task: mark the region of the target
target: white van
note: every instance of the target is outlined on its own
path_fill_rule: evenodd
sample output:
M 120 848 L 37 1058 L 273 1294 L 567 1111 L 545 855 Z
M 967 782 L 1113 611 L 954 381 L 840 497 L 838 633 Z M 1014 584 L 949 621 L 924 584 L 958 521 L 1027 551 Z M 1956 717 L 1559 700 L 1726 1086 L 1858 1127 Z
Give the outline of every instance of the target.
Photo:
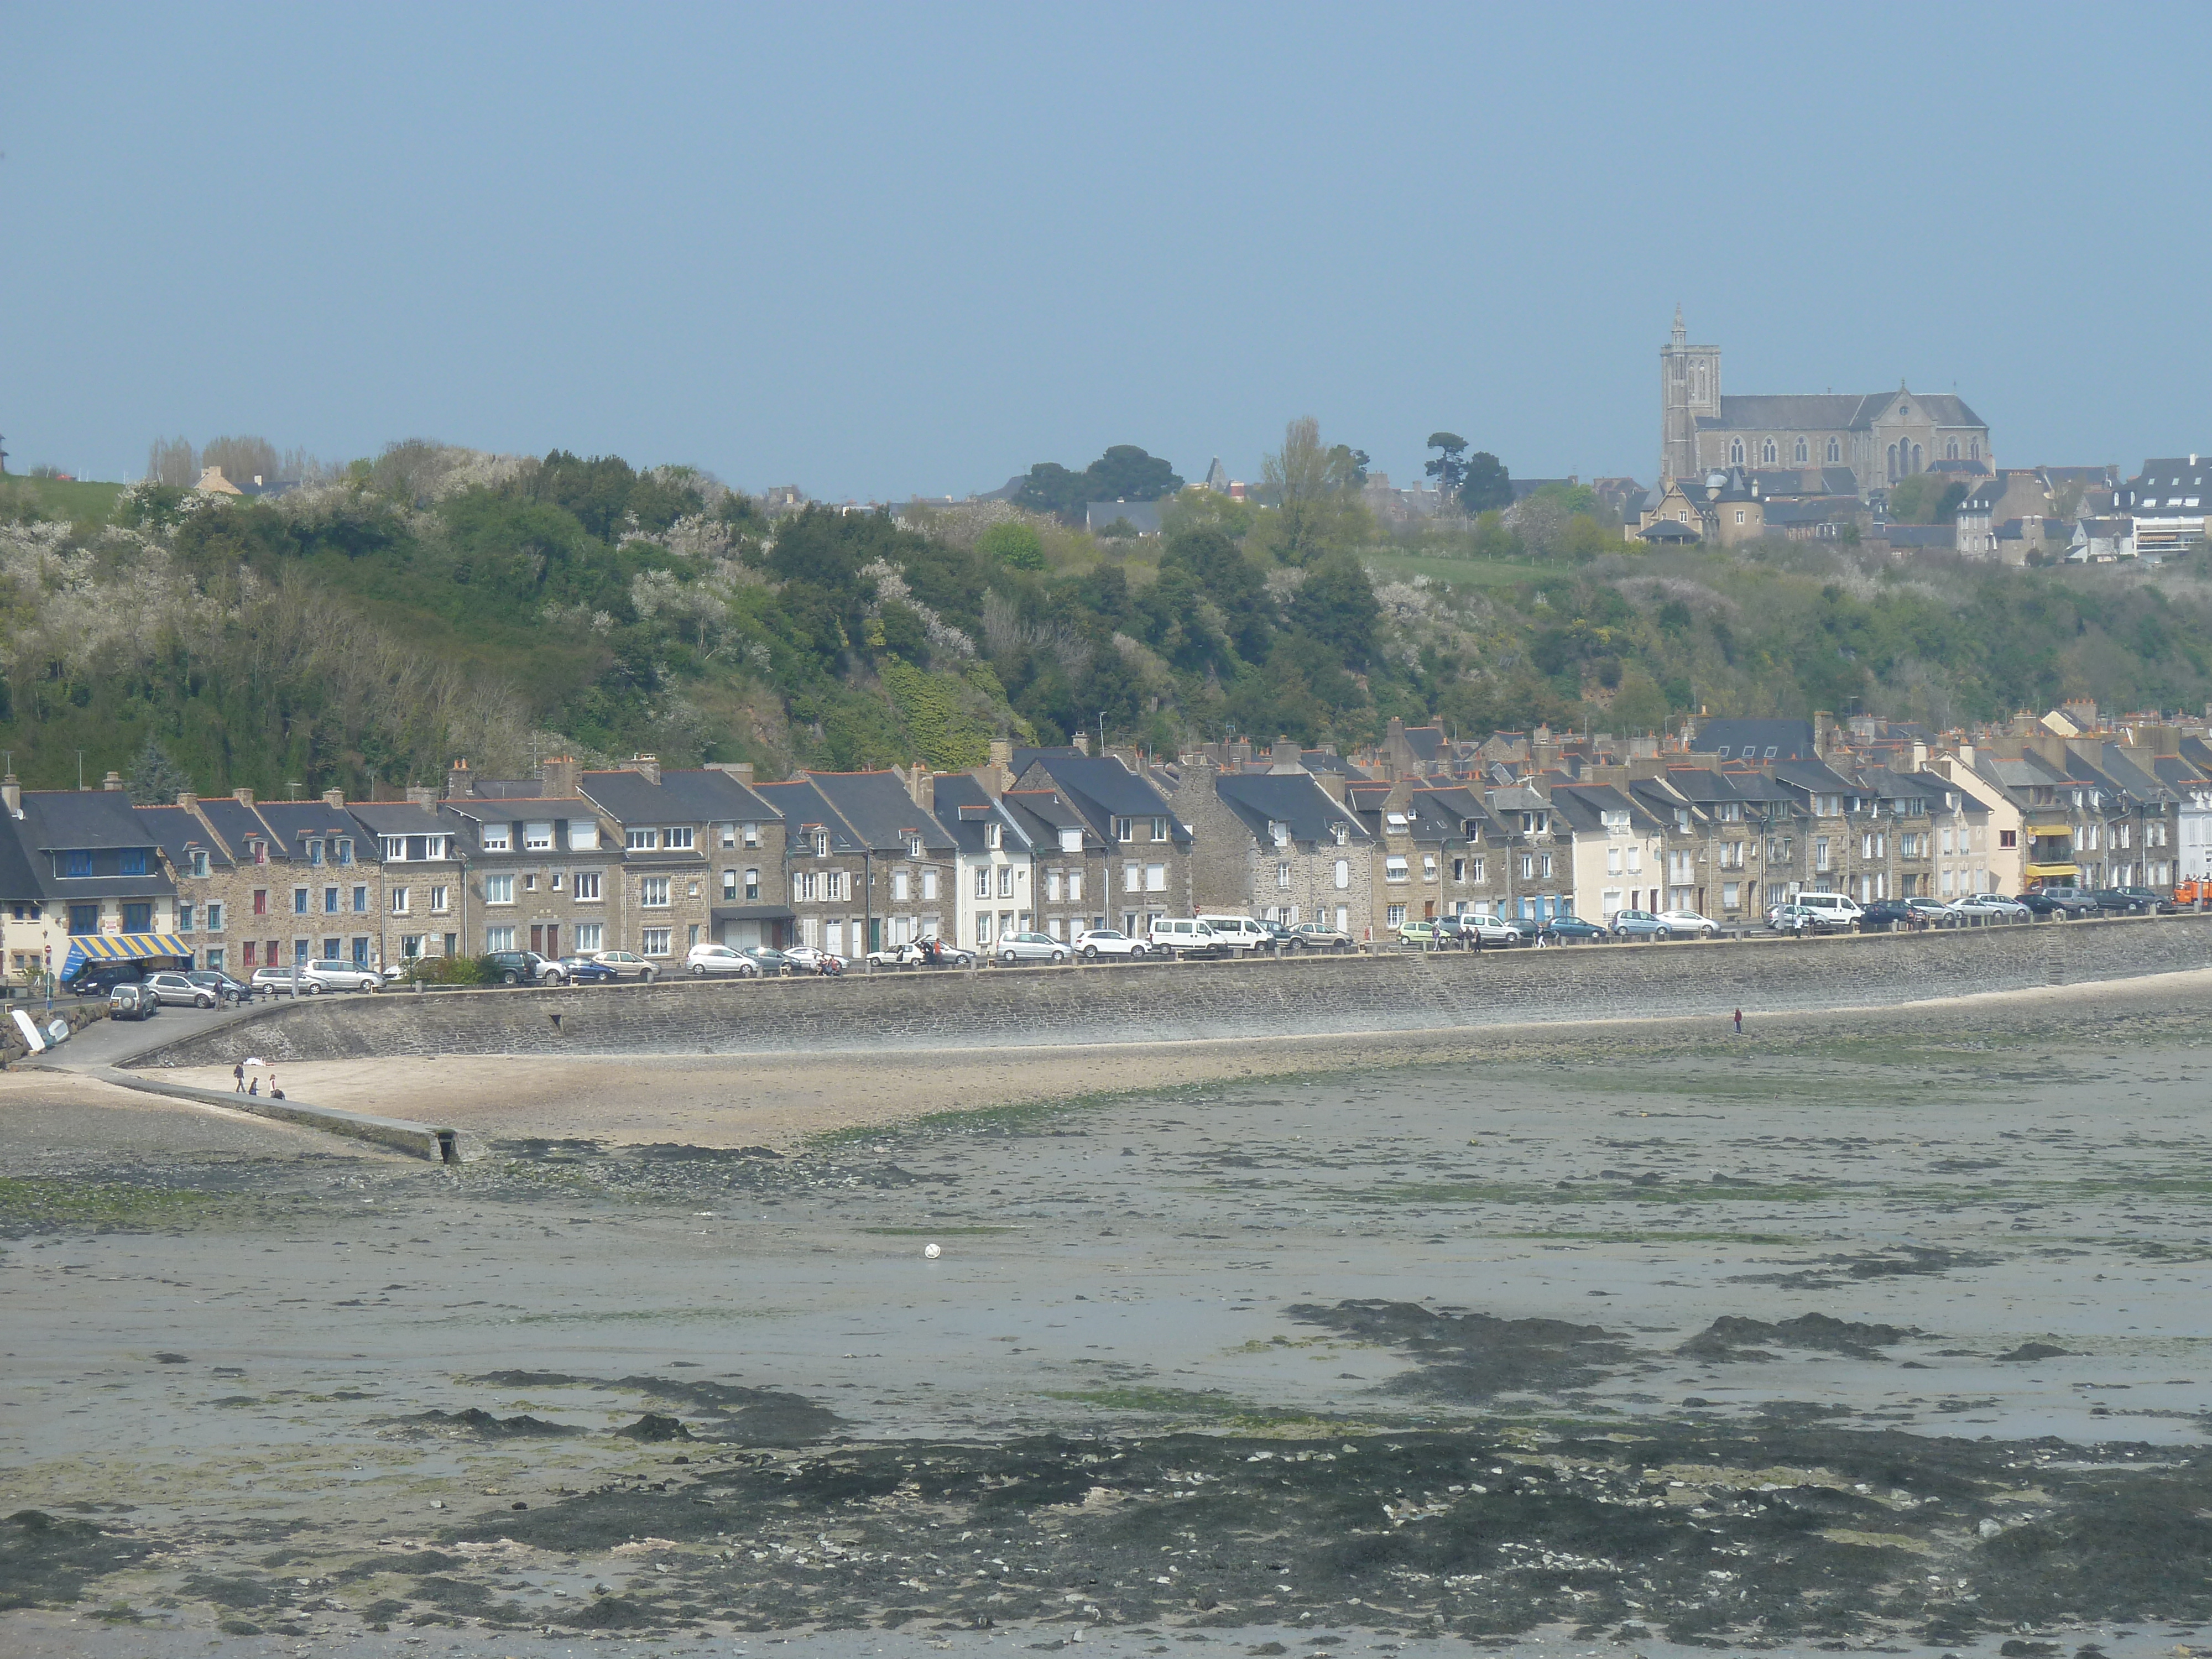
M 1801 892 L 1790 902 L 1817 913 L 1832 927 L 1841 929 L 1856 929 L 1860 926 L 1863 914 L 1861 907 L 1846 895 L 1831 892 Z
M 1221 948 L 1206 921 L 1196 919 L 1180 919 L 1160 917 L 1152 921 L 1146 939 L 1151 951 L 1171 955 L 1217 954 Z
M 1205 914 L 1194 919 L 1212 931 L 1218 948 L 1230 953 L 1245 953 L 1265 948 L 1273 944 L 1275 936 L 1264 925 L 1247 915 Z

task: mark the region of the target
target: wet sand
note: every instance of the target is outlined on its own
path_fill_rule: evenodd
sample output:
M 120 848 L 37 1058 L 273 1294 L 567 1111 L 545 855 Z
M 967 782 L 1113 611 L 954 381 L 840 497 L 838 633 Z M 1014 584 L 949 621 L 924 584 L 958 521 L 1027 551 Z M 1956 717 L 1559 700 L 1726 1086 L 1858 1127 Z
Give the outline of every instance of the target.
M 0 1079 L 0 1452 L 9 1501 L 0 1567 L 0 1645 L 25 1652 L 512 1651 L 649 1633 L 715 1653 L 786 1638 L 823 1655 L 1093 1642 L 1146 1653 L 1202 1636 L 1240 1651 L 1420 1651 L 1427 1633 L 1563 1652 L 1595 1640 L 1953 1649 L 1980 1635 L 2168 1651 L 2206 1614 L 2212 1402 L 2212 1133 L 2200 975 L 1810 1018 L 1612 1026 L 1111 1052 L 1137 1079 L 1098 1055 L 592 1064 L 565 1077 L 495 1061 L 450 1062 L 434 1083 L 449 1116 L 495 1140 L 493 1156 L 457 1172 L 65 1079 Z M 295 1096 L 393 1112 L 396 1068 L 283 1067 Z

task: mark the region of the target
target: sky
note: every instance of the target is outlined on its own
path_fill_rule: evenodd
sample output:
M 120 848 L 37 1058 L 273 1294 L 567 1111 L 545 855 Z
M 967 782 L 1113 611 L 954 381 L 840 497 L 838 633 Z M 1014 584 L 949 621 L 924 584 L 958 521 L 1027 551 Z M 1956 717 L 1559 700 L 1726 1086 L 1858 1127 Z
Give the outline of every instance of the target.
M 417 435 L 495 451 L 689 462 L 750 490 L 787 483 L 831 501 L 981 492 L 1042 460 L 1080 468 L 1112 443 L 1137 443 L 1196 480 L 1215 456 L 1244 478 L 1302 415 L 1404 484 L 1419 475 L 1430 433 L 1449 428 L 1524 476 L 1656 475 L 1659 350 L 1680 302 L 1692 340 L 1721 344 L 1728 392 L 1957 391 L 1989 424 L 2001 465 L 2100 464 L 2212 447 L 2201 287 L 2209 229 L 2192 177 L 2212 118 L 2202 81 L 2212 8 L 2127 8 L 1265 5 L 130 5 L 5 0 L 0 79 L 0 426 L 13 471 L 46 461 L 86 477 L 137 477 L 155 437 L 252 434 L 339 460 Z

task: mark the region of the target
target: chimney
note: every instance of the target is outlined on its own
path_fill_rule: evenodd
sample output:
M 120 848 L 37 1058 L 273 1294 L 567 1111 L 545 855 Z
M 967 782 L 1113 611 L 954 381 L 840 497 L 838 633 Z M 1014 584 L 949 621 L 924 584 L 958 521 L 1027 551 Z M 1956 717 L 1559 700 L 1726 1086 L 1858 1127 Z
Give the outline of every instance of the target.
M 910 797 L 918 807 L 926 812 L 934 812 L 935 775 L 925 763 L 917 762 L 905 781 Z
M 1312 774 L 1317 784 L 1331 799 L 1341 805 L 1346 802 L 1347 778 L 1344 773 L 1330 770 L 1324 770 Z
M 1087 731 L 1079 729 L 1072 735 L 1071 743 L 1077 752 L 1088 756 L 1089 752 L 1089 735 Z
M 545 797 L 552 799 L 569 799 L 577 794 L 579 768 L 573 757 L 565 755 L 549 758 L 543 763 L 541 769 L 542 791 Z
M 254 804 L 254 792 L 249 787 L 242 787 L 233 790 L 233 799 L 240 804 L 251 808 Z
M 439 794 L 435 786 L 410 786 L 405 789 L 405 799 L 410 804 L 427 808 L 434 808 L 438 805 Z
M 749 787 L 752 786 L 755 775 L 754 763 L 747 762 L 735 763 L 708 763 L 708 769 L 721 771 Z
M 4 801 L 6 811 L 11 817 L 21 817 L 21 792 L 18 777 L 11 771 L 0 779 L 0 801 Z
M 191 811 L 196 807 L 198 799 L 196 793 L 190 792 L 181 792 L 177 795 L 175 803 L 178 807 Z
M 103 790 L 119 793 L 125 787 L 119 773 L 112 769 L 106 773 L 103 781 Z
M 336 810 L 343 811 L 346 804 L 345 792 L 342 789 L 332 789 L 323 792 L 321 798 L 325 804 Z
M 1000 738 L 990 740 L 988 752 L 988 765 L 1011 775 L 1012 770 L 1012 746 L 1011 740 Z
M 634 756 L 628 764 L 628 769 L 638 772 L 656 787 L 660 783 L 660 767 L 657 756 L 639 753 Z
M 1285 736 L 1279 736 L 1270 750 L 1270 772 L 1280 774 L 1304 769 L 1299 745 Z
M 1814 746 L 1816 759 L 1825 757 L 1830 750 L 1833 724 L 1833 716 L 1829 711 L 1816 711 L 1814 717 Z
M 473 797 L 475 793 L 467 760 L 458 757 L 448 769 L 446 778 L 445 794 L 449 799 L 466 799 Z

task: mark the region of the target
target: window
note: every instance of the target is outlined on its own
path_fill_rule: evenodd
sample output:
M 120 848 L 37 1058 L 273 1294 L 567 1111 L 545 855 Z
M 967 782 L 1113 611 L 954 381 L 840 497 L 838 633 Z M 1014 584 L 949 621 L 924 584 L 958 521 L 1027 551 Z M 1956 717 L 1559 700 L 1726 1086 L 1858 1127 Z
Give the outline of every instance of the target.
M 808 839 L 814 855 L 819 857 L 829 857 L 830 848 L 830 837 L 827 830 L 817 830 L 811 833 Z
M 1404 902 L 1390 903 L 1386 908 L 1386 927 L 1395 929 L 1402 927 L 1406 922 L 1407 908 Z
M 1276 868 L 1276 884 L 1279 890 L 1289 890 L 1292 884 L 1292 866 L 1287 862 L 1278 862 Z
M 269 846 L 264 841 L 255 839 L 249 842 L 253 863 L 264 866 L 269 862 Z
M 210 873 L 210 854 L 205 850 L 194 850 L 191 855 L 191 874 L 196 878 L 207 878 Z
M 643 928 L 641 935 L 641 954 L 650 957 L 665 957 L 672 953 L 672 929 L 667 927 Z
M 404 862 L 407 858 L 407 838 L 401 836 L 385 836 L 380 837 L 379 847 L 380 859 L 386 862 Z
M 599 826 L 596 820 L 587 818 L 568 820 L 568 849 L 577 851 L 593 851 L 599 848 Z
M 1125 863 L 1123 866 L 1124 892 L 1133 893 L 1142 890 L 1140 866 L 1134 863 Z
M 744 896 L 748 901 L 757 901 L 760 896 L 760 872 L 757 867 L 749 867 L 744 871 Z
M 1744 444 L 1741 439 L 1731 440 L 1729 446 L 1729 459 L 1730 465 L 1741 465 L 1743 462 L 1745 458 Z
M 991 873 L 989 866 L 978 866 L 975 872 L 975 897 L 987 898 L 991 896 Z
M 665 877 L 644 877 L 640 880 L 640 903 L 644 908 L 667 908 L 670 904 L 670 878 Z
M 1778 456 L 1777 444 L 1771 437 L 1765 440 L 1762 447 L 1762 460 L 1765 465 L 1771 465 L 1776 463 Z
M 402 886 L 388 889 L 388 895 L 390 913 L 395 915 L 405 915 L 410 914 L 411 903 L 411 893 L 409 888 Z
M 525 850 L 550 850 L 554 844 L 554 829 L 550 821 L 526 822 L 523 827 L 523 845 Z
M 717 826 L 720 848 L 732 850 L 737 844 L 737 825 L 733 823 L 726 823 Z
M 293 891 L 293 915 L 304 915 L 309 914 L 309 890 L 304 887 L 297 887 Z
M 910 872 L 902 868 L 892 872 L 892 898 L 894 902 L 903 903 L 910 901 Z
M 695 900 L 700 896 L 700 883 L 696 879 L 691 879 L 687 882 L 686 890 L 686 897 Z M 696 939 L 692 943 L 696 943 Z
M 1468 880 L 1479 884 L 1486 880 L 1486 860 L 1481 857 L 1476 857 L 1469 860 Z
M 1809 458 L 1808 446 L 1806 439 L 1801 435 L 1795 441 L 1794 459 L 1799 464 L 1806 463 Z
M 93 872 L 93 859 L 90 850 L 68 850 L 63 854 L 64 865 L 63 875 L 66 878 L 89 878 Z
M 1735 510 L 1735 523 L 1740 526 L 1746 522 L 1747 515 L 1745 509 L 1738 508 Z
M 97 903 L 88 904 L 73 904 L 69 907 L 69 929 L 72 935 L 90 935 L 100 932 L 100 907 Z
M 1403 883 L 1409 879 L 1408 859 L 1404 854 L 1388 854 L 1385 862 L 1385 878 L 1388 883 Z
M 1621 872 L 1621 853 L 1619 848 L 1607 848 L 1607 874 L 1610 876 L 1619 876 Z
M 1521 878 L 1525 880 L 1534 879 L 1535 875 L 1535 860 L 1534 854 L 1525 853 L 1521 855 Z
M 659 844 L 659 831 L 650 829 L 629 829 L 625 833 L 625 842 L 627 851 L 656 850 Z
M 571 873 L 571 896 L 577 901 L 599 901 L 601 897 L 601 874 L 597 872 L 579 871 Z
M 738 874 L 734 869 L 726 868 L 721 872 L 721 896 L 725 902 L 735 901 L 738 896 Z
M 252 913 L 256 915 L 264 915 L 268 914 L 268 890 L 253 890 L 252 896 Z
M 1722 890 L 1723 909 L 1733 910 L 1740 908 L 1740 884 L 1733 882 L 1723 883 Z
M 842 901 L 849 896 L 848 875 L 846 872 L 832 870 L 823 873 L 823 897 L 829 901 Z
M 1009 897 L 1012 896 L 1015 873 L 1013 866 L 1009 865 L 998 867 L 998 890 L 1000 897 Z
M 356 885 L 351 891 L 351 911 L 356 914 L 366 914 L 368 909 L 368 888 L 365 885 Z
M 817 897 L 818 878 L 815 872 L 800 872 L 794 875 L 793 884 L 793 896 L 795 901 L 812 902 Z
M 1047 902 L 1060 902 L 1062 897 L 1063 873 L 1058 869 L 1053 869 L 1047 872 Z
M 435 914 L 447 914 L 450 908 L 450 887 L 444 885 L 433 885 L 430 890 L 432 911 Z
M 325 861 L 325 844 L 320 839 L 306 842 L 309 866 L 316 867 L 321 866 Z
M 1554 873 L 1553 855 L 1548 852 L 1538 855 L 1539 872 L 1540 878 L 1546 880 L 1553 879 Z
M 1422 857 L 1424 883 L 1434 884 L 1438 878 L 1438 863 L 1437 855 L 1425 853 Z
M 1003 825 L 995 822 L 988 823 L 984 827 L 984 840 L 987 849 L 994 851 L 1000 850 L 1003 846 Z
M 516 929 L 510 926 L 488 927 L 485 933 L 487 951 L 507 951 L 515 949 Z
M 486 875 L 483 879 L 483 896 L 485 903 L 495 905 L 512 905 L 514 902 L 514 878 L 512 874 Z
M 1152 840 L 1156 842 L 1162 842 L 1170 840 L 1169 820 L 1164 817 L 1156 817 L 1152 821 Z
M 1148 892 L 1164 892 L 1166 889 L 1166 867 L 1164 864 L 1148 864 L 1146 867 L 1146 888 Z
M 1826 872 L 1831 869 L 1830 841 L 1828 837 L 1816 837 L 1814 841 L 1814 867 L 1816 872 Z
M 205 908 L 205 930 L 210 932 L 222 932 L 224 926 L 224 905 L 219 902 L 210 902 Z
M 1079 827 L 1062 827 L 1057 831 L 1058 844 L 1060 850 L 1065 853 L 1079 853 L 1082 844 L 1082 832 Z
M 1083 898 L 1084 875 L 1080 868 L 1067 872 L 1067 898 L 1071 903 L 1080 903 Z M 925 897 L 934 897 L 933 893 L 925 892 Z
M 512 849 L 511 825 L 502 823 L 484 825 L 481 833 L 481 848 L 487 852 L 507 852 Z
M 179 902 L 177 908 L 177 932 L 188 933 L 195 931 L 195 906 L 187 902 Z
M 690 826 L 672 826 L 664 831 L 664 847 L 672 850 L 690 850 L 695 846 L 694 830 Z
M 1333 877 L 1334 887 L 1340 890 L 1348 890 L 1349 884 L 1349 860 L 1345 859 L 1339 859 L 1334 861 Z
M 757 823 L 746 823 L 742 827 L 742 844 L 747 848 L 757 848 L 761 843 L 761 826 Z
M 573 928 L 574 946 L 579 953 L 592 953 L 603 949 L 604 925 L 599 922 L 577 922 Z
M 342 866 L 350 866 L 354 861 L 353 851 L 354 844 L 350 838 L 340 838 L 337 842 L 337 862 Z

